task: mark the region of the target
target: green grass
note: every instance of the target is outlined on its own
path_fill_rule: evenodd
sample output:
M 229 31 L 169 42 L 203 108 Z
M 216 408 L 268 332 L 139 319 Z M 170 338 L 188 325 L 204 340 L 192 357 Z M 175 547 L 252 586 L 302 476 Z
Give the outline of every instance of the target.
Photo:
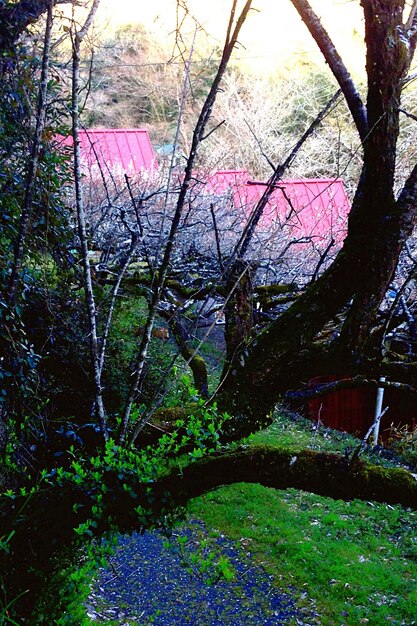
M 282 409 L 274 415 L 274 419 L 271 425 L 266 429 L 250 436 L 246 441 L 250 444 L 273 446 L 280 449 L 296 452 L 302 450 L 309 449 L 318 451 L 339 453 L 350 457 L 361 443 L 359 439 L 350 434 L 323 427 L 317 429 L 315 423 L 298 415 Z M 404 459 L 402 455 L 394 456 L 389 450 L 379 447 L 375 449 L 367 445 L 361 455 L 364 459 L 372 463 L 389 467 L 404 467 Z
M 267 572 L 273 574 L 278 586 L 290 590 L 302 604 L 311 600 L 319 616 L 316 623 L 326 626 L 369 624 L 375 626 L 386 624 L 409 626 L 417 623 L 417 513 L 400 507 L 358 501 L 348 502 L 338 501 L 294 490 L 279 491 L 254 484 L 238 484 L 228 487 L 222 487 L 191 502 L 188 508 L 189 515 L 203 520 L 207 526 L 239 542 L 243 550 L 250 552 L 252 558 L 263 565 Z M 355 438 L 331 431 L 313 432 L 310 423 L 300 419 L 293 421 L 287 416 L 279 416 L 270 428 L 249 438 L 252 443 L 266 443 L 293 450 L 309 447 L 313 449 L 344 452 L 355 448 L 359 442 Z

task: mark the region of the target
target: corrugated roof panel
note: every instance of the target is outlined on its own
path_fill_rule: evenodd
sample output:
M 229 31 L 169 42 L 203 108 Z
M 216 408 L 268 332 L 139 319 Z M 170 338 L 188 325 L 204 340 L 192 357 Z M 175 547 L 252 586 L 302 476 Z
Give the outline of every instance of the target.
M 290 236 L 295 238 L 311 236 L 314 240 L 322 240 L 332 238 L 340 244 L 346 235 L 347 217 L 350 207 L 344 188 L 343 183 L 340 179 L 310 179 L 298 180 L 281 180 L 272 195 L 260 221 L 259 228 L 264 231 L 273 228 L 281 228 L 285 226 Z M 213 177 L 213 181 L 223 181 L 223 193 L 229 180 L 234 180 L 233 193 L 234 203 L 236 207 L 246 206 L 246 214 L 250 212 L 266 190 L 266 184 L 258 181 L 250 182 L 245 181 L 246 172 L 241 172 L 238 178 L 235 171 L 225 172 L 217 172 Z
M 212 193 L 221 195 L 230 189 L 240 189 L 245 186 L 248 176 L 248 172 L 245 170 L 221 170 L 212 175 L 205 181 L 204 190 L 207 193 Z
M 147 131 L 143 129 L 92 129 L 80 131 L 80 139 L 81 157 L 84 164 L 89 170 L 99 166 L 105 171 L 119 171 L 125 173 L 139 173 L 143 171 L 151 171 L 157 168 L 156 157 Z M 64 143 L 68 145 L 73 142 L 69 136 Z

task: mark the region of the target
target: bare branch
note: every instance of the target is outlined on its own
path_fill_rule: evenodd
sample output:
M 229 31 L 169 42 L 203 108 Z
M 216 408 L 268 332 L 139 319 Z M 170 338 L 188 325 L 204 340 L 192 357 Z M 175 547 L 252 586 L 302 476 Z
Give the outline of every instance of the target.
M 73 19 L 72 84 L 72 124 L 74 167 L 75 197 L 78 232 L 80 241 L 83 266 L 84 286 L 87 305 L 89 325 L 89 339 L 95 388 L 95 404 L 97 408 L 101 432 L 104 439 L 108 439 L 107 422 L 103 399 L 101 379 L 101 358 L 99 352 L 97 329 L 97 316 L 89 256 L 89 248 L 87 234 L 87 223 L 84 202 L 82 179 L 80 144 L 79 127 L 80 59 L 81 44 L 87 33 L 99 5 L 99 0 L 93 0 L 90 10 L 84 23 L 80 30 L 76 30 L 75 22 Z M 104 362 L 104 352 L 102 358 Z
M 274 172 L 267 183 L 265 191 L 254 209 L 250 218 L 243 232 L 232 256 L 233 259 L 244 256 L 255 231 L 256 227 L 271 196 L 275 190 L 278 182 L 282 177 L 284 173 L 290 166 L 305 142 L 312 134 L 335 104 L 340 96 L 341 91 L 339 89 L 313 121 L 305 132 L 295 145 L 284 163 L 277 165 Z
M 366 139 L 368 131 L 368 125 L 366 108 L 352 79 L 344 63 L 327 32 L 321 23 L 319 18 L 306 0 L 291 0 L 293 4 L 318 46 L 338 83 L 343 93 L 362 142 Z
M 416 14 L 417 8 L 417 0 L 413 0 L 413 3 L 411 7 L 407 21 L 404 26 L 405 26 L 406 31 L 408 31 L 414 27 L 415 23 Z
M 329 243 L 325 250 L 320 254 L 320 258 L 318 263 L 315 269 L 314 273 L 312 277 L 311 282 L 315 281 L 318 275 L 319 271 L 326 259 L 331 249 L 334 245 L 336 241 L 332 238 Z
M 417 116 L 405 110 L 406 109 L 399 108 L 399 112 L 403 113 L 405 116 L 415 121 L 417 121 Z
M 251 127 L 247 120 L 244 120 L 246 125 L 257 144 L 260 150 L 261 154 L 265 159 L 270 167 L 271 167 L 272 171 L 275 171 L 275 166 L 274 164 L 269 158 L 263 150 L 262 146 L 260 141 Z
M 125 441 L 131 412 L 142 377 L 153 326 L 159 301 L 165 285 L 176 236 L 185 204 L 188 191 L 193 175 L 193 170 L 199 146 L 204 136 L 206 127 L 211 115 L 221 82 L 235 47 L 241 29 L 250 9 L 252 0 L 247 0 L 235 23 L 234 16 L 236 0 L 234 0 L 227 31 L 226 42 L 224 46 L 221 60 L 217 72 L 202 108 L 194 130 L 192 143 L 187 161 L 183 178 L 162 261 L 158 273 L 158 280 L 154 286 L 152 299 L 149 305 L 149 312 L 137 358 L 131 388 L 124 412 L 122 429 L 120 438 L 121 444 Z
M 223 259 L 222 256 L 220 244 L 220 239 L 214 210 L 214 206 L 212 202 L 210 205 L 210 210 L 213 222 L 214 231 L 215 235 L 217 252 L 219 262 L 219 266 L 222 273 L 223 273 L 224 269 Z
M 309 399 L 319 397 L 331 392 L 343 389 L 350 389 L 368 386 L 375 388 L 381 387 L 385 389 L 397 389 L 417 394 L 417 388 L 408 384 L 395 381 L 382 381 L 377 379 L 367 378 L 360 375 L 349 378 L 344 378 L 336 381 L 320 384 L 307 389 L 286 391 L 283 398 L 290 400 Z

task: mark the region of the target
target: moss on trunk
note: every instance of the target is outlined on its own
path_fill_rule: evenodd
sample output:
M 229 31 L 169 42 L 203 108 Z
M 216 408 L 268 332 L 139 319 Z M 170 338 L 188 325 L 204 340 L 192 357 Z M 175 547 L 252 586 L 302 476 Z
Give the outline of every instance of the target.
M 296 453 L 283 451 L 267 446 L 252 446 L 225 453 L 220 453 L 183 469 L 181 476 L 171 475 L 162 480 L 157 486 L 160 493 L 170 492 L 175 503 L 183 505 L 189 500 L 219 486 L 240 482 L 254 482 L 278 489 L 295 488 L 333 498 L 347 500 L 358 499 L 397 504 L 417 509 L 417 481 L 414 475 L 405 470 L 371 465 L 359 460 L 351 464 L 346 458 L 340 455 L 305 450 Z

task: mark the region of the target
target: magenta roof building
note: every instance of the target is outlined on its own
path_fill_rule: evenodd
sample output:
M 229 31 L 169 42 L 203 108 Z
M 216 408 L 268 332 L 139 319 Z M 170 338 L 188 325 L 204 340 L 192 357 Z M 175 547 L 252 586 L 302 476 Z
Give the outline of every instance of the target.
M 285 228 L 286 234 L 293 239 L 307 238 L 316 243 L 333 240 L 336 245 L 340 245 L 345 237 L 347 228 L 347 218 L 350 206 L 342 180 L 337 178 L 281 180 L 276 186 L 264 211 L 257 230 L 265 232 Z M 138 175 L 149 174 L 158 170 L 157 158 L 146 129 L 89 129 L 80 131 L 80 144 L 83 167 L 92 178 L 101 173 L 113 175 L 118 174 Z M 252 181 L 247 170 L 221 170 L 204 177 L 198 176 L 198 182 L 194 188 L 194 194 L 217 199 L 228 196 L 230 201 L 229 205 L 241 211 L 241 218 L 245 222 L 267 188 L 266 182 Z M 64 145 L 72 146 L 72 136 L 63 140 Z
M 350 209 L 350 205 L 342 180 L 338 178 L 319 178 L 315 179 L 289 179 L 280 181 L 276 186 L 263 213 L 258 227 L 262 230 L 270 230 L 274 228 L 286 228 L 288 234 L 294 238 L 311 237 L 318 239 L 326 239 L 330 236 L 338 245 L 342 242 L 346 234 L 347 226 L 347 219 Z M 204 185 L 204 193 L 209 194 L 222 195 L 228 193 L 232 195 L 234 207 L 244 209 L 247 218 L 268 187 L 266 182 L 250 180 L 247 170 L 222 170 L 210 176 Z
M 155 153 L 147 131 L 143 129 L 89 129 L 80 131 L 80 141 L 81 157 L 84 167 L 91 171 L 99 167 L 105 172 L 135 174 L 152 171 L 158 168 Z M 72 145 L 72 136 L 64 140 L 64 145 Z

